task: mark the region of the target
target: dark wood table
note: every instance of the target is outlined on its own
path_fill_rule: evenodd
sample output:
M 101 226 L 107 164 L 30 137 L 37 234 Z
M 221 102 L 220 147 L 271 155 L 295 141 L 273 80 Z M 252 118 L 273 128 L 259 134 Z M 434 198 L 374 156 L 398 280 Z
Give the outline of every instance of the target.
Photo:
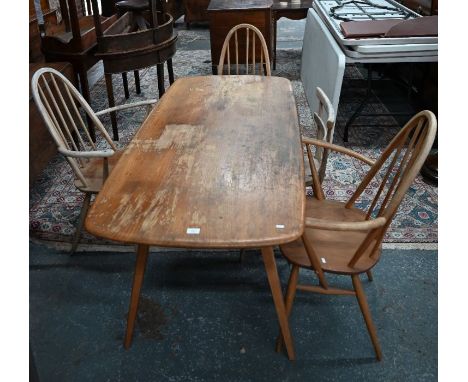
M 265 39 L 270 57 L 272 57 L 272 9 L 273 0 L 234 0 L 230 1 L 222 0 L 211 0 L 208 10 L 208 14 L 210 23 L 210 38 L 211 50 L 212 68 L 213 74 L 217 74 L 217 68 L 223 44 L 226 36 L 233 26 L 243 23 L 247 23 L 256 26 L 262 33 Z M 240 46 L 239 55 L 240 63 L 245 63 L 245 52 Z M 257 59 L 260 60 L 260 48 Z
M 303 162 L 297 111 L 291 84 L 286 78 L 255 76 L 202 76 L 177 79 L 158 103 L 131 142 L 107 180 L 92 206 L 86 220 L 86 229 L 94 235 L 121 242 L 137 244 L 137 257 L 125 341 L 126 349 L 130 346 L 136 317 L 140 292 L 150 245 L 169 247 L 198 248 L 261 248 L 262 255 L 280 326 L 284 337 L 289 358 L 294 360 L 294 350 L 273 251 L 274 246 L 292 241 L 303 235 L 305 196 L 303 182 Z
M 291 0 L 285 1 L 273 0 L 272 11 L 273 33 L 274 34 L 273 41 L 273 69 L 276 69 L 276 57 L 277 35 L 277 21 L 282 17 L 294 20 L 298 20 L 306 18 L 307 16 L 308 9 L 312 7 L 313 0 L 301 0 L 298 2 L 292 2 Z

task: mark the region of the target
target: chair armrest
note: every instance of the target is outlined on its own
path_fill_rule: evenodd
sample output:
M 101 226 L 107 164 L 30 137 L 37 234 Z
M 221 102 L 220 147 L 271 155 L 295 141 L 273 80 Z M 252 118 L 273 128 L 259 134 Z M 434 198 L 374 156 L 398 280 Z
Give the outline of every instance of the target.
M 136 107 L 144 106 L 156 103 L 158 99 L 148 99 L 150 100 L 141 101 L 129 104 L 126 104 L 109 108 L 101 110 L 101 111 L 95 113 L 96 116 L 100 116 L 104 114 L 110 113 L 116 111 L 123 110 Z
M 312 228 L 324 230 L 343 231 L 370 231 L 377 228 L 384 226 L 387 220 L 383 217 L 379 217 L 375 219 L 371 220 L 359 221 L 351 222 L 333 221 L 306 217 L 305 222 L 305 226 L 308 228 Z
M 330 143 L 323 141 L 315 139 L 302 136 L 302 143 L 309 144 L 325 148 L 345 154 L 355 158 L 362 161 L 370 166 L 373 166 L 375 162 L 369 158 L 350 149 Z
M 58 151 L 65 156 L 69 157 L 78 158 L 104 158 L 111 157 L 115 152 L 114 150 L 110 149 L 95 151 L 73 151 L 61 148 L 58 148 Z

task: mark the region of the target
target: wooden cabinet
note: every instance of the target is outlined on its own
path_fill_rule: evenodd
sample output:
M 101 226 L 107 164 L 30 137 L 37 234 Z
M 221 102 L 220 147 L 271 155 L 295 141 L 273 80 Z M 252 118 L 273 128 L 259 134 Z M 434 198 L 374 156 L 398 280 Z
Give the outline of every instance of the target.
M 185 22 L 189 28 L 191 22 L 209 22 L 208 12 L 207 10 L 211 0 L 184 0 L 185 14 Z
M 272 13 L 271 15 L 272 0 L 236 0 L 232 1 L 218 0 L 212 0 L 208 8 L 208 12 L 210 25 L 210 32 L 211 54 L 213 73 L 216 73 L 222 47 L 226 36 L 232 27 L 242 23 L 247 23 L 256 26 L 262 33 L 265 38 L 270 58 L 272 58 Z M 244 63 L 245 52 L 242 51 L 243 47 L 239 45 L 239 62 Z M 260 55 L 260 45 L 257 53 Z

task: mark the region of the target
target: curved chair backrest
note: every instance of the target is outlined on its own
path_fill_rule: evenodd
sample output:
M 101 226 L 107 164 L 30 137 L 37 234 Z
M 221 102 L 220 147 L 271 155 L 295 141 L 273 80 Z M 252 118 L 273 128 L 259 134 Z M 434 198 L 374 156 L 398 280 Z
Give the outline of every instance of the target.
M 333 143 L 334 130 L 335 126 L 335 111 L 328 97 L 320 87 L 316 87 L 316 96 L 319 101 L 319 106 L 317 111 L 313 115 L 314 122 L 317 128 L 317 139 L 326 141 L 329 143 Z M 329 151 L 331 150 L 327 149 L 317 148 L 314 156 L 318 161 L 320 165 L 319 170 L 318 170 L 320 182 L 324 179 Z
M 81 169 L 91 157 L 109 157 L 109 151 L 116 151 L 117 149 L 101 122 L 83 97 L 68 79 L 55 69 L 49 68 L 41 68 L 33 76 L 31 85 L 34 100 L 43 119 L 58 148 L 59 152 L 64 155 L 71 166 L 76 176 L 86 189 L 87 181 Z M 78 109 L 80 106 L 102 136 L 107 149 L 98 149 L 91 136 L 82 114 Z
M 430 151 L 436 135 L 437 125 L 436 118 L 432 112 L 425 110 L 415 115 L 392 140 L 371 168 L 346 204 L 346 208 L 352 208 L 357 200 L 372 182 L 372 188 L 379 186 L 375 196 L 367 209 L 366 221 L 379 217 L 384 217 L 386 221 L 383 227 L 372 230 L 362 244 L 349 264 L 354 265 L 369 245 L 374 245 L 374 249 L 369 253 L 375 253 L 375 249 L 379 246 L 387 229 L 391 222 L 403 198 L 420 170 Z
M 258 73 L 261 74 L 266 71 L 267 76 L 271 76 L 270 60 L 266 42 L 260 30 L 256 27 L 250 24 L 243 23 L 235 26 L 229 31 L 226 37 L 221 51 L 218 69 L 218 75 L 222 75 L 226 57 L 227 65 L 227 74 L 231 74 L 231 63 L 236 65 L 236 74 L 240 74 L 239 69 L 240 62 L 245 63 L 246 74 L 256 74 L 256 58 L 260 53 L 259 69 Z M 242 47 L 245 52 L 245 60 L 239 58 L 239 47 Z M 231 48 L 233 48 L 235 53 L 235 63 L 231 57 Z M 245 45 L 241 42 L 245 36 Z M 256 40 L 260 40 L 256 48 Z M 252 67 L 251 73 L 249 71 L 250 64 Z M 234 35 L 234 42 L 230 41 Z

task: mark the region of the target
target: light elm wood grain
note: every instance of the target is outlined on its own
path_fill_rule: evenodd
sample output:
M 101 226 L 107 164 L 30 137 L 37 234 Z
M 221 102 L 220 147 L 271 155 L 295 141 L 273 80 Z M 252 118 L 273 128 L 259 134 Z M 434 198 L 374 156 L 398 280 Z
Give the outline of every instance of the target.
M 95 235 L 118 241 L 142 244 L 179 247 L 230 248 L 259 247 L 289 242 L 299 237 L 303 233 L 305 199 L 303 185 L 303 163 L 297 112 L 290 81 L 284 78 L 252 76 L 207 76 L 178 79 L 157 105 L 136 135 L 112 172 L 88 213 L 86 229 Z M 187 234 L 187 228 L 200 228 L 199 235 Z

